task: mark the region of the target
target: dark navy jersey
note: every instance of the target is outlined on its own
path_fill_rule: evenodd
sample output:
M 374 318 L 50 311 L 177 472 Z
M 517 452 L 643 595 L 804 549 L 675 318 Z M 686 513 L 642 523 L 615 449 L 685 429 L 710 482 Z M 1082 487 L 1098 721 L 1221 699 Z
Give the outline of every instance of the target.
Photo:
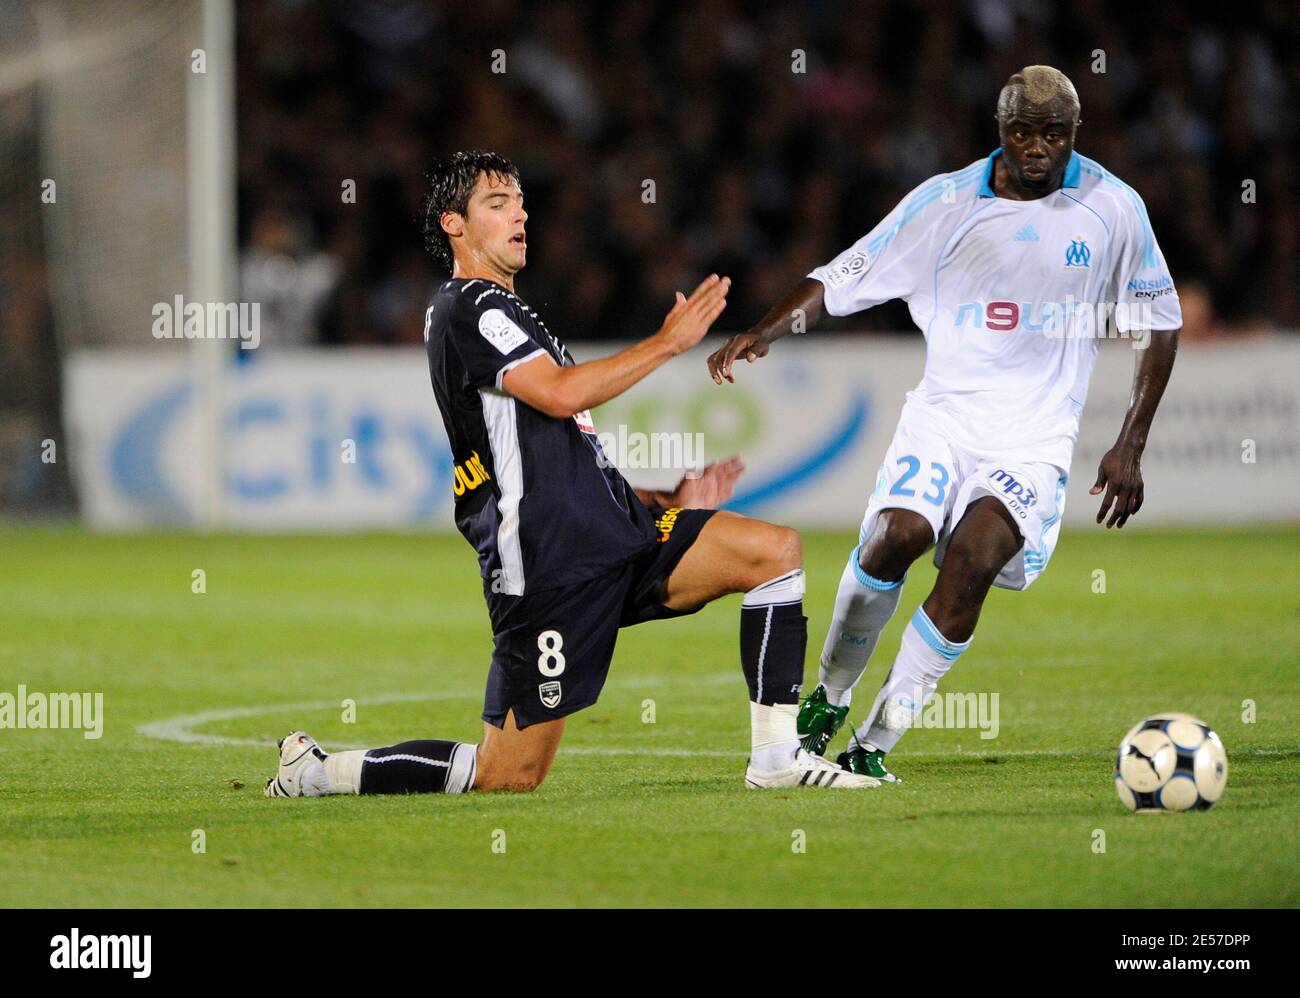
M 426 314 L 425 339 L 433 388 L 452 448 L 456 526 L 476 550 L 487 593 L 517 596 L 580 582 L 605 573 L 648 551 L 657 538 L 652 516 L 617 469 L 606 461 L 588 412 L 556 419 L 508 395 L 502 388 L 503 375 L 512 368 L 547 353 L 561 366 L 573 366 L 573 357 L 527 304 L 498 284 L 482 279 L 453 279 L 439 287 Z

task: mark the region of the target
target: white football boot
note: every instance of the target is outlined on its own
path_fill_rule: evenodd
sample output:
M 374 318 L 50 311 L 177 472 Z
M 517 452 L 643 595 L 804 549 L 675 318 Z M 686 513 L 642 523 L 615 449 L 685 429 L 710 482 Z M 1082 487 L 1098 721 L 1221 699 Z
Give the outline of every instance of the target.
M 881 781 L 871 776 L 849 772 L 819 756 L 815 756 L 800 748 L 789 768 L 772 772 L 759 772 L 751 766 L 746 769 L 745 782 L 746 788 L 755 789 L 782 788 L 799 786 L 829 788 L 865 788 L 881 786 Z
M 280 761 L 277 775 L 267 780 L 264 794 L 268 797 L 291 797 L 304 796 L 301 781 L 303 773 L 313 761 L 324 762 L 326 755 L 313 738 L 304 731 L 294 731 L 278 742 Z

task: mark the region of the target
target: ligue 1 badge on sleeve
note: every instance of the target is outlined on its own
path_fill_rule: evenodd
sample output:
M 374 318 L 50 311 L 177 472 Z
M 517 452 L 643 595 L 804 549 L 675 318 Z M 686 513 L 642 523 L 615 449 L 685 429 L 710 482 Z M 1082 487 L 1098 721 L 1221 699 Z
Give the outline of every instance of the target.
M 870 263 L 870 258 L 865 251 L 858 250 L 852 253 L 831 267 L 828 277 L 829 283 L 835 287 L 840 287 L 862 273 Z

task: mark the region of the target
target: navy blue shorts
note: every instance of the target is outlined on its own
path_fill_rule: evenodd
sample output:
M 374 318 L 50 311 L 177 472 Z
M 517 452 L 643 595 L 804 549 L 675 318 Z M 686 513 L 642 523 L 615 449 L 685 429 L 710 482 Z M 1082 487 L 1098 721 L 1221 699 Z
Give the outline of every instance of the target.
M 656 508 L 652 510 L 660 534 L 657 542 L 639 557 L 606 574 L 573 585 L 522 595 L 500 609 L 495 623 L 494 648 L 485 697 L 484 720 L 502 728 L 508 711 L 513 710 L 519 728 L 569 715 L 595 703 L 604 684 L 613 655 L 618 629 L 646 621 L 684 615 L 696 611 L 676 611 L 664 606 L 666 580 L 716 510 Z

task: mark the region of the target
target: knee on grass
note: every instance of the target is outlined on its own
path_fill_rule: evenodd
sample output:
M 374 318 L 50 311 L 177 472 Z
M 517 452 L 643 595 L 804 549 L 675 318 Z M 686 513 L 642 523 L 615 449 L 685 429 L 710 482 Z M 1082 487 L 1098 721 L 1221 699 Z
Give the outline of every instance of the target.
M 494 764 L 492 760 L 480 756 L 474 789 L 480 791 L 503 791 L 527 793 L 536 790 L 544 781 L 548 767 L 538 763 L 514 761 Z
M 475 784 L 474 790 L 486 792 L 499 792 L 531 793 L 539 787 L 545 778 L 541 775 L 521 774 L 497 778 L 487 783 L 480 781 Z

